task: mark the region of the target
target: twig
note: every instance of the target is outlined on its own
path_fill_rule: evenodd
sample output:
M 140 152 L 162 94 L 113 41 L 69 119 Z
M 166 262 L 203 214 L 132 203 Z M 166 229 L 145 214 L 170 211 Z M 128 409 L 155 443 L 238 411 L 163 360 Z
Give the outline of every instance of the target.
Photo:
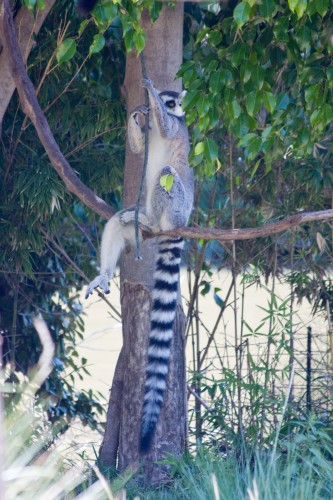
M 204 400 L 188 385 L 187 384 L 187 389 L 201 404 L 206 410 L 212 413 L 216 411 L 212 408 L 210 408 Z

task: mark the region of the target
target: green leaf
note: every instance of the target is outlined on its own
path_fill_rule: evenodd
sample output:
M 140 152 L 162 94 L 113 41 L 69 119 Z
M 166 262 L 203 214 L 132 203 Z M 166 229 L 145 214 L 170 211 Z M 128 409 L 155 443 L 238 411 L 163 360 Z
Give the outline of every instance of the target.
M 249 81 L 251 77 L 252 68 L 252 64 L 248 61 L 247 61 L 241 65 L 240 70 L 240 76 L 241 80 L 245 83 Z
M 261 160 L 260 158 L 259 161 L 258 159 L 254 166 L 251 173 L 251 178 L 252 180 L 260 164 Z
M 240 2 L 235 8 L 233 14 L 234 19 L 236 22 L 238 26 L 238 28 L 240 28 L 249 20 L 251 12 L 251 8 L 249 4 L 245 2 Z
M 276 106 L 276 96 L 269 92 L 264 91 L 263 94 L 263 101 L 265 106 L 270 113 L 271 113 L 275 110 Z
M 318 96 L 320 88 L 320 84 L 319 83 L 315 83 L 317 84 L 311 85 L 305 89 L 305 99 L 308 104 L 314 104 Z
M 242 110 L 240 105 L 236 99 L 232 100 L 234 101 L 229 102 L 228 107 L 228 111 L 231 118 L 231 119 L 235 119 L 239 117 L 241 113 Z
M 199 286 L 203 288 L 202 289 L 200 293 L 204 296 L 209 292 L 211 287 L 210 282 L 205 281 L 207 280 L 202 280 Z
M 245 104 L 247 111 L 250 116 L 253 116 L 258 113 L 259 110 L 261 106 L 261 94 L 257 91 L 256 90 L 247 94 L 245 100 Z
M 194 151 L 194 155 L 196 155 L 196 156 L 203 153 L 204 151 L 204 144 L 203 142 L 199 142 L 195 147 Z
M 323 18 L 326 13 L 329 7 L 330 1 L 331 0 L 316 0 L 315 2 L 315 6 L 318 13 L 319 13 Z
M 304 15 L 305 11 L 306 13 L 307 5 L 307 0 L 298 0 L 297 5 L 295 9 L 296 13 L 299 19 L 300 18 Z
M 279 110 L 286 110 L 290 102 L 289 96 L 287 93 L 283 93 L 283 92 L 277 95 L 276 105 L 276 109 Z
M 257 87 L 260 91 L 263 86 L 264 81 L 265 77 L 265 69 L 259 65 L 256 64 L 256 65 L 251 68 L 251 80 Z
M 24 0 L 24 3 L 29 10 L 33 10 L 35 7 L 37 3 L 37 0 Z
M 209 110 L 209 103 L 206 95 L 200 95 L 200 96 L 197 101 L 196 107 L 200 118 L 202 118 L 206 116 Z
M 89 23 L 89 19 L 86 19 L 81 22 L 78 32 L 78 35 L 81 36 L 84 30 L 88 24 Z
M 238 141 L 238 146 L 243 147 L 244 147 L 248 146 L 251 142 L 252 141 L 257 137 L 257 135 L 253 133 L 249 133 L 247 134 L 241 138 L 239 142 Z
M 235 46 L 232 46 L 231 49 L 232 53 L 231 58 L 231 64 L 235 67 L 237 67 L 245 60 L 246 56 L 246 46 L 242 43 Z
M 291 11 L 296 13 L 298 18 L 301 18 L 305 12 L 307 8 L 307 0 L 288 0 L 288 4 Z
M 217 143 L 213 140 L 209 138 L 206 138 L 204 142 L 204 152 L 205 156 L 208 161 L 213 162 L 218 158 L 218 147 Z
M 133 36 L 133 40 L 138 54 L 140 54 L 143 50 L 145 46 L 146 38 L 146 34 L 143 30 L 139 32 L 135 32 Z
M 166 190 L 164 191 L 170 192 L 173 185 L 174 180 L 174 176 L 171 174 L 167 174 L 163 176 L 161 176 L 160 181 L 160 185 Z
M 331 64 L 331 66 L 327 68 L 327 76 L 328 80 L 333 81 L 333 67 Z
M 313 112 L 310 117 L 310 122 L 313 127 L 319 129 L 317 130 L 322 130 L 329 124 L 330 124 L 333 118 L 333 111 L 332 106 L 328 104 L 324 104 L 323 106 Z
M 92 14 L 98 26 L 102 30 L 106 30 L 112 21 L 118 14 L 118 9 L 114 2 L 110 2 L 103 3 L 99 2 L 93 9 Z
M 324 127 L 331 123 L 331 122 L 333 118 L 333 111 L 332 106 L 328 104 L 324 104 L 322 107 L 321 112 L 321 116 L 322 126 Z
M 262 0 L 262 2 L 259 6 L 259 12 L 261 16 L 268 19 L 272 17 L 276 9 L 276 5 L 274 0 Z
M 218 295 L 218 291 L 220 291 L 220 289 L 215 287 L 214 290 L 214 300 L 217 305 L 221 308 L 224 307 L 225 303 L 223 299 Z
M 67 39 L 62 42 L 62 43 L 58 48 L 57 52 L 56 53 L 56 57 L 58 64 L 61 64 L 67 61 L 68 61 L 75 55 L 76 51 L 76 41 L 73 39 Z
M 103 35 L 97 34 L 94 37 L 93 42 L 90 47 L 89 50 L 90 55 L 97 53 L 101 51 L 105 45 L 105 39 Z
M 245 113 L 243 113 L 234 121 L 236 122 L 232 123 L 231 128 L 236 137 L 240 138 L 244 136 L 249 131 L 250 125 L 250 120 L 249 116 Z

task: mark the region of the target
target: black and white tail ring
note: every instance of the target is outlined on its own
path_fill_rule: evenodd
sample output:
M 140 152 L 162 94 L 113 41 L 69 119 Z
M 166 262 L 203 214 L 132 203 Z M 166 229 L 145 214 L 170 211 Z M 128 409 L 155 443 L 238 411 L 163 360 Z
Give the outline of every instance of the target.
M 153 301 L 151 315 L 151 324 L 148 347 L 148 355 L 141 425 L 140 446 L 140 453 L 144 454 L 150 450 L 163 403 L 166 386 L 173 333 L 173 328 L 177 305 L 179 276 L 181 257 L 181 253 L 184 243 L 182 238 L 159 237 L 158 252 L 154 277 L 154 286 L 152 294 Z

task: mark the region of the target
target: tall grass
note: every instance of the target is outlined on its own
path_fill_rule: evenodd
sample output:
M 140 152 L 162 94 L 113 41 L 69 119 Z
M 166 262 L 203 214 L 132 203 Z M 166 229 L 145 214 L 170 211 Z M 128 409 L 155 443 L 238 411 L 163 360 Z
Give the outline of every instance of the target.
M 333 443 L 327 434 L 321 442 L 316 442 L 313 436 L 307 436 L 303 435 L 302 439 L 284 445 L 276 455 L 272 462 L 270 452 L 253 452 L 244 450 L 224 458 L 217 452 L 201 450 L 195 458 L 183 458 L 177 462 L 170 459 L 173 469 L 173 480 L 170 486 L 165 486 L 158 490 L 138 490 L 132 486 L 127 488 L 130 499 L 135 495 L 148 500 L 158 499 L 175 500 L 246 500 L 327 500 L 333 498 Z

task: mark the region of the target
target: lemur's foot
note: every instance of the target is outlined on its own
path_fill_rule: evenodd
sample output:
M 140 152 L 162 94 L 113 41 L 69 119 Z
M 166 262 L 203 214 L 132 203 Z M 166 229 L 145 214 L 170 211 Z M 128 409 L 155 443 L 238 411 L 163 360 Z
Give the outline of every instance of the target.
M 125 225 L 131 222 L 135 222 L 135 210 L 126 210 L 122 211 L 119 215 L 119 219 L 122 225 Z M 139 227 L 143 230 L 144 230 L 151 233 L 152 229 L 149 224 L 149 221 L 145 215 L 141 213 L 139 213 L 138 222 L 139 220 Z
M 127 211 L 125 210 L 119 214 L 119 219 L 121 224 L 124 225 L 125 225 L 135 220 L 135 211 L 133 210 L 129 210 Z
M 85 295 L 85 299 L 87 299 L 88 298 L 90 294 L 92 294 L 94 289 L 98 287 L 102 289 L 105 294 L 109 294 L 110 293 L 110 289 L 108 284 L 109 278 L 107 274 L 103 274 L 98 276 L 93 280 L 89 284 Z

